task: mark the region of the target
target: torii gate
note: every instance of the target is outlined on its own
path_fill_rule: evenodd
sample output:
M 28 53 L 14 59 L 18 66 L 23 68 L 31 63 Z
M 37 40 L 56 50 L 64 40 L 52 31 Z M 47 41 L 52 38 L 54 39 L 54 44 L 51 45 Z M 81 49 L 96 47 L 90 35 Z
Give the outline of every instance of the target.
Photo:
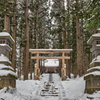
M 31 49 L 29 50 L 32 54 L 36 54 L 36 56 L 32 56 L 31 59 L 36 59 L 36 63 L 34 69 L 34 78 L 35 80 L 39 80 L 40 74 L 39 61 L 41 59 L 62 59 L 62 63 L 61 74 L 62 80 L 66 80 L 66 68 L 65 59 L 70 59 L 70 57 L 64 55 L 67 53 L 67 54 L 71 52 L 73 50 L 71 49 Z M 52 53 L 62 53 L 62 56 L 56 57 L 54 55 L 54 57 L 50 54 L 54 54 Z M 39 55 L 41 54 L 49 54 L 51 55 L 48 57 L 44 57 Z

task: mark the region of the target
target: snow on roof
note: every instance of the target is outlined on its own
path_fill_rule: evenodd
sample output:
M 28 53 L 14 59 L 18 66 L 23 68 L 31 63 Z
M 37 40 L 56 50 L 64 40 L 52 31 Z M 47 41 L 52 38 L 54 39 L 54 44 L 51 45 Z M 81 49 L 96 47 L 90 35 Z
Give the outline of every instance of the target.
M 44 62 L 45 66 L 46 67 L 58 67 L 59 65 L 59 60 L 57 59 L 46 59 L 43 63 L 42 61 L 42 65 Z
M 11 63 L 7 57 L 2 54 L 1 54 L 0 58 L 0 62 L 9 62 L 11 65 Z
M 89 45 L 91 41 L 93 38 L 98 38 L 99 37 L 100 39 L 100 33 L 96 33 L 98 34 L 93 34 L 89 39 L 87 42 Z
M 100 56 L 98 56 L 94 58 L 90 64 L 90 65 L 95 62 L 100 62 Z
M 100 76 L 100 71 L 95 71 L 84 75 L 84 77 L 91 75 L 96 76 Z
M 29 49 L 29 51 L 72 51 L 72 49 Z
M 5 32 L 0 32 L 0 37 L 10 37 L 10 39 L 14 42 L 15 42 L 11 35 L 9 33 Z
M 86 71 L 89 71 L 93 69 L 99 69 L 100 71 L 100 66 L 98 66 L 90 68 Z
M 14 70 L 11 66 L 7 66 L 4 64 L 0 64 L 0 70 L 2 70 L 4 68 L 8 68 L 12 70 Z
M 100 44 L 98 44 L 95 46 L 100 46 Z
M 0 46 L 6 46 L 11 50 L 13 49 L 7 44 L 0 44 Z
M 5 76 L 9 75 L 9 74 L 14 76 L 17 77 L 16 73 L 10 70 L 0 70 L 0 76 Z

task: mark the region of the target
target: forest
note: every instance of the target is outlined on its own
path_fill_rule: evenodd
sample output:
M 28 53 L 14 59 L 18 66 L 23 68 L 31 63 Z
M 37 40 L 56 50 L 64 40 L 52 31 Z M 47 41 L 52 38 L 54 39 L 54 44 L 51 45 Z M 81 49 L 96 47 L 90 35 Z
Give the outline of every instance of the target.
M 69 56 L 71 57 L 71 60 L 66 60 L 67 72 L 67 76 L 71 77 L 70 76 L 70 73 L 73 73 L 75 78 L 77 75 L 82 76 L 86 73 L 86 72 L 89 67 L 89 65 L 92 60 L 93 56 L 91 52 L 90 51 L 91 45 L 87 44 L 87 42 L 91 35 L 96 33 L 99 31 L 100 25 L 100 1 L 98 0 L 0 0 L 0 32 L 5 31 L 9 33 L 14 38 L 15 42 L 12 49 L 13 49 L 10 57 L 9 57 L 12 62 L 12 66 L 18 74 L 19 79 L 23 73 L 24 77 L 24 81 L 28 79 L 28 73 L 31 73 L 31 79 L 32 77 L 32 72 L 34 72 L 34 67 L 35 61 L 30 59 L 31 55 L 29 52 L 29 49 L 73 49 L 73 50 Z M 5 17 L 7 21 L 4 21 Z M 6 26 L 6 31 L 5 29 Z

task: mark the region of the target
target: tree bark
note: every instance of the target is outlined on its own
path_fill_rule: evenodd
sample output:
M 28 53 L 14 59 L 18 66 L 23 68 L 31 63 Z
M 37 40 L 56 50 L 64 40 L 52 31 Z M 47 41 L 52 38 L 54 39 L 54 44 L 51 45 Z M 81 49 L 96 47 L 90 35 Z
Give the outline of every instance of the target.
M 38 49 L 38 0 L 36 2 L 36 49 Z
M 15 41 L 13 45 L 12 54 L 12 66 L 14 69 L 15 72 L 16 70 L 16 11 L 15 13 L 16 9 L 16 0 L 15 1 L 14 11 L 13 22 L 13 38 Z
M 26 0 L 26 4 L 25 15 L 25 25 L 26 23 L 25 32 L 26 40 L 25 44 L 24 53 L 24 80 L 28 80 L 28 76 L 29 66 L 29 28 L 28 15 L 28 0 Z
M 82 76 L 82 60 L 81 47 L 81 43 L 80 30 L 80 24 L 78 12 L 79 8 L 79 2 L 80 1 L 76 0 L 76 6 L 77 4 L 76 11 L 76 35 L 77 49 L 77 75 Z
M 70 79 L 71 67 L 71 63 L 69 58 L 68 63 L 68 75 Z M 67 38 L 70 38 L 70 29 L 69 31 L 70 27 L 70 22 L 68 21 L 67 25 L 68 27 L 67 31 L 68 35 Z M 68 17 L 70 16 L 69 12 L 70 2 L 69 4 L 70 0 L 67 0 L 67 7 L 68 13 Z M 70 41 L 68 41 L 67 46 L 68 49 L 70 49 Z M 70 56 L 70 55 L 71 54 L 67 55 Z M 68 19 L 68 20 L 69 20 L 70 19 Z

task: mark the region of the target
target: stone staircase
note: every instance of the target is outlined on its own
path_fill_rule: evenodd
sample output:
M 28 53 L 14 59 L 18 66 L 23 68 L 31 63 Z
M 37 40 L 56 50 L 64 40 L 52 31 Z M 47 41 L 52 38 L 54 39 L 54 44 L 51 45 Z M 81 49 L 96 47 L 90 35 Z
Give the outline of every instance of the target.
M 56 87 L 55 86 L 53 81 L 52 74 L 49 74 L 49 81 L 48 82 L 44 82 L 44 86 L 40 93 L 41 96 L 59 96 L 59 89 Z

